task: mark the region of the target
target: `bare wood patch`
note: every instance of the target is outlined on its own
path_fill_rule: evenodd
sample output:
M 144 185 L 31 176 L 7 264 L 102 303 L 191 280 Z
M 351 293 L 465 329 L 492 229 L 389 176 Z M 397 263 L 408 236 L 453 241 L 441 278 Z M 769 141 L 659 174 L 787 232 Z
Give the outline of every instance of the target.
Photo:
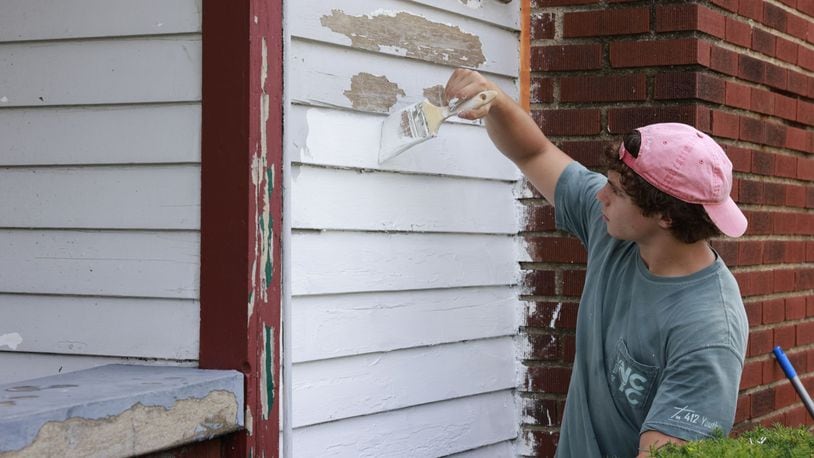
M 390 108 L 396 103 L 399 96 L 405 96 L 405 93 L 397 84 L 390 81 L 384 76 L 376 76 L 369 73 L 362 72 L 353 76 L 351 80 L 351 89 L 344 91 L 344 95 L 350 100 L 354 109 L 365 111 L 382 112 L 389 112 Z
M 431 21 L 423 17 L 403 12 L 356 16 L 349 15 L 340 10 L 334 9 L 331 15 L 325 15 L 320 20 L 322 25 L 337 33 L 347 36 L 351 41 L 351 46 L 374 51 L 380 51 L 384 48 L 396 48 L 405 56 L 437 63 L 458 66 L 478 67 L 485 62 L 481 41 L 478 36 L 462 31 L 459 27 Z
M 435 85 L 435 86 L 424 88 L 423 93 L 424 97 L 432 104 L 438 106 L 442 106 L 446 105 L 444 93 L 446 88 L 442 85 Z

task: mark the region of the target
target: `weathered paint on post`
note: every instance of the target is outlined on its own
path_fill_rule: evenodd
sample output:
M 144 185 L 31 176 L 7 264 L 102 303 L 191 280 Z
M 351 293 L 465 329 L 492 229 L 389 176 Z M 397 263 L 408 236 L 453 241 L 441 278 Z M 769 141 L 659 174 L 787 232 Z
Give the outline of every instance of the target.
M 245 431 L 230 438 L 223 448 L 230 456 L 277 456 L 279 449 L 279 388 L 280 272 L 280 224 L 282 216 L 282 190 L 274 180 L 281 175 L 282 151 L 282 0 L 241 0 L 233 2 L 203 2 L 203 39 L 204 45 L 203 84 L 201 263 L 201 367 L 239 369 L 246 375 Z

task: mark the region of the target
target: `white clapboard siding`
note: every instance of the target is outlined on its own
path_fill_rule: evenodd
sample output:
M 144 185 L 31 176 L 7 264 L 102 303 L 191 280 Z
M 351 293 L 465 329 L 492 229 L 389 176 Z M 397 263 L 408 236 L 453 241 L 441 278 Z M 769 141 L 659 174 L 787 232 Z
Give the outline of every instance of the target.
M 0 107 L 66 105 L 185 101 L 198 101 L 201 96 L 201 36 L 176 36 L 157 38 L 139 38 L 83 41 L 60 41 L 37 44 L 23 43 L 0 44 Z
M 58 354 L 49 354 L 0 351 L 0 384 L 20 382 L 24 385 L 26 380 L 76 371 L 109 364 L 165 365 L 193 367 L 197 365 L 195 361 L 123 358 Z
M 0 18 L 0 42 L 12 41 L 121 36 L 201 32 L 201 0 L 77 0 L 62 0 L 55 4 L 53 0 L 3 0 Z
M 516 31 L 519 31 L 519 9 L 516 3 L 497 0 L 460 0 L 456 2 L 445 0 L 411 0 L 413 2 L 456 13 Z
M 391 410 L 448 399 L 513 388 L 515 384 L 514 361 L 514 343 L 512 337 L 499 338 L 373 354 L 309 363 L 295 364 L 293 371 L 293 404 L 298 406 L 293 415 L 293 427 L 298 427 Z M 360 397 L 360 387 L 364 387 L 364 395 Z
M 125 298 L 18 295 L 0 294 L 0 349 L 30 352 L 142 357 L 189 360 L 198 358 L 199 328 L 199 304 L 192 300 L 176 300 Z M 14 335 L 18 343 L 12 348 L 2 345 L 2 335 Z
M 291 357 L 295 363 L 353 355 L 485 338 L 513 335 L 517 328 L 516 318 L 517 290 L 510 287 L 491 287 L 399 292 L 308 296 L 293 297 L 291 331 L 292 338 Z
M 0 288 L 0 292 L 18 293 L 177 298 L 191 299 L 198 297 L 200 235 L 196 232 L 98 231 L 0 230 Z
M 292 197 L 297 203 L 293 213 L 292 228 L 354 230 L 443 232 L 516 234 L 518 229 L 514 183 L 442 177 L 388 173 L 374 173 L 351 170 L 340 170 L 303 166 L 292 168 Z M 3 207 L 0 196 L 0 213 Z
M 169 165 L 141 167 L 28 167 L 0 168 L 0 227 L 51 228 L 93 228 L 198 229 L 200 225 L 200 165 Z
M 492 235 L 426 234 L 331 232 L 297 232 L 292 235 L 292 295 L 298 295 L 444 288 L 468 286 L 486 286 L 514 284 L 517 276 L 517 245 L 511 236 Z
M 504 441 L 495 444 L 468 451 L 448 455 L 447 458 L 513 458 L 517 457 L 513 443 L 510 441 Z
M 327 43 L 346 46 L 352 46 L 351 35 L 356 39 L 366 39 L 365 46 L 372 47 L 374 51 L 401 57 L 406 56 L 452 66 L 470 66 L 487 72 L 511 76 L 516 75 L 518 70 L 518 39 L 516 35 L 494 25 L 442 10 L 399 0 L 335 0 L 328 2 L 321 0 L 295 0 L 291 6 L 290 13 L 296 20 L 290 22 L 291 36 Z M 360 23 L 353 27 L 353 32 L 340 33 L 331 29 L 328 17 L 339 15 L 354 17 Z M 452 45 L 442 38 L 447 34 L 466 37 L 476 49 L 468 49 L 465 53 L 448 47 Z M 414 22 L 404 22 L 402 30 L 393 30 L 392 17 L 400 13 L 410 15 Z M 411 33 L 424 35 L 411 37 Z M 455 59 L 460 54 L 460 60 Z
M 286 127 L 290 130 L 289 142 L 290 160 L 296 163 L 357 168 L 369 170 L 382 170 L 514 181 L 520 178 L 520 172 L 514 164 L 496 150 L 483 127 L 449 122 L 443 125 L 439 136 L 416 145 L 392 159 L 379 164 L 378 157 L 383 117 L 359 112 L 321 108 L 307 108 L 303 106 L 295 106 L 290 109 Z
M 133 105 L 78 107 L 20 108 L 0 109 L 0 166 L 21 165 L 109 164 L 160 163 L 185 163 L 200 162 L 200 140 L 201 110 L 199 102 L 181 104 Z
M 509 390 L 411 407 L 406 409 L 323 424 L 294 430 L 293 437 L 293 457 L 350 458 L 372 458 L 387 457 L 394 458 L 442 456 L 514 438 L 518 427 L 515 418 L 514 396 Z
M 446 66 L 400 58 L 394 56 L 363 52 L 358 50 L 333 46 L 300 40 L 292 40 L 289 53 L 297 66 L 297 76 L 289 80 L 290 96 L 293 103 L 317 106 L 338 107 L 352 109 L 353 105 L 345 91 L 351 91 L 353 78 L 361 74 L 368 74 L 385 78 L 391 83 L 395 84 L 401 92 L 392 94 L 396 103 L 390 108 L 389 113 L 425 99 L 424 90 L 446 84 L 454 69 Z M 497 77 L 492 80 L 507 94 L 514 95 L 517 91 L 516 84 L 513 79 L 505 77 Z

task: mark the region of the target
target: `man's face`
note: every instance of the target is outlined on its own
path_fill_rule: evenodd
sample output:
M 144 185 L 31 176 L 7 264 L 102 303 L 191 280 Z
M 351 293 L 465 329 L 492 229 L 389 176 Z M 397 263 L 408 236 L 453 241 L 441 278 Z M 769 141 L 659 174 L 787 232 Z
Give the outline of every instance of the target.
M 629 195 L 625 192 L 620 183 L 620 174 L 615 171 L 608 171 L 608 183 L 597 193 L 596 197 L 603 206 L 603 218 L 606 223 L 609 235 L 620 240 L 644 241 L 663 229 L 659 226 L 660 215 L 654 215 L 647 217 L 643 215 L 641 209 L 634 203 Z

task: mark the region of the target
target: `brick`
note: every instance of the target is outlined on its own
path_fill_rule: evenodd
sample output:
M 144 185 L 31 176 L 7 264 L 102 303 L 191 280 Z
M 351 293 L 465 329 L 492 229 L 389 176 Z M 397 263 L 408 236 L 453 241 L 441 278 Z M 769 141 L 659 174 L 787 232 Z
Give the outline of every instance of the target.
M 727 81 L 725 85 L 725 104 L 732 107 L 749 110 L 751 106 L 751 87 L 739 83 Z
M 803 346 L 804 345 L 808 345 L 814 342 L 814 321 L 805 321 L 807 322 L 798 323 L 796 329 L 796 337 L 797 345 Z
M 764 301 L 763 306 L 763 315 L 762 320 L 764 324 L 781 323 L 785 318 L 785 304 L 783 299 L 774 299 L 772 300 Z
M 530 103 L 549 103 L 554 101 L 554 87 L 553 80 L 549 78 L 532 77 L 530 83 Z
M 571 237 L 527 237 L 532 257 L 535 261 L 552 262 L 581 263 L 586 263 L 586 251 L 578 239 Z
M 779 66 L 773 64 L 767 63 L 765 67 L 766 71 L 763 83 L 775 88 L 782 90 L 786 90 L 788 86 L 788 70 Z
M 798 158 L 797 162 L 798 166 L 797 171 L 797 177 L 804 180 L 814 181 L 814 158 Z
M 733 114 L 716 110 L 712 110 L 712 130 L 713 136 L 733 139 L 737 139 L 739 136 L 739 117 Z
M 811 241 L 806 243 L 806 262 L 814 262 L 814 241 Z M 811 302 L 814 303 L 814 300 Z
M 789 383 L 785 383 L 777 386 L 776 388 L 774 409 L 777 410 L 784 408 L 796 403 L 800 400 L 793 386 Z M 780 377 L 781 379 L 785 376 L 780 368 Z
M 766 69 L 766 62 L 760 60 L 750 56 L 745 55 L 741 55 L 739 59 L 739 67 L 738 76 L 746 80 L 754 82 L 761 83 L 765 81 Z
M 748 356 L 764 355 L 770 352 L 774 346 L 772 344 L 773 332 L 771 328 L 757 331 L 751 331 L 749 336 L 748 351 Z
M 752 172 L 763 175 L 773 175 L 775 170 L 774 163 L 774 154 L 761 151 L 752 151 Z
M 776 155 L 775 160 L 775 173 L 777 176 L 789 178 L 796 178 L 797 174 L 797 158 L 792 156 L 782 155 Z M 787 203 L 788 201 L 788 193 L 787 195 Z M 805 200 L 803 196 L 803 202 Z
M 784 419 L 784 424 L 793 427 L 800 427 L 806 424 L 806 422 L 810 417 L 809 413 L 805 407 L 800 406 L 792 409 L 785 412 Z M 799 403 L 799 396 L 797 399 Z
M 764 249 L 762 259 L 762 264 L 779 264 L 784 261 L 785 253 L 785 249 L 784 242 L 767 240 L 763 242 Z
M 582 270 L 567 270 L 562 273 L 562 295 L 567 296 L 573 296 L 577 297 L 581 296 L 585 282 L 586 271 Z
M 787 20 L 787 16 L 785 10 L 775 5 L 763 1 L 763 23 L 773 29 L 782 32 L 786 32 Z
M 725 40 L 731 43 L 746 48 L 750 48 L 752 41 L 752 28 L 746 23 L 737 19 L 727 17 L 725 21 Z
M 528 312 L 526 319 L 526 325 L 532 327 L 573 330 L 576 326 L 576 320 L 578 308 L 578 303 L 562 301 L 557 303 L 549 302 L 535 302 Z
M 773 274 L 774 292 L 787 292 L 794 291 L 796 287 L 796 274 L 794 270 L 784 269 L 774 270 Z M 784 300 L 780 300 L 783 304 L 783 308 L 785 308 Z
M 758 392 L 752 393 L 751 410 L 751 417 L 759 417 L 768 414 L 773 410 L 774 402 L 774 391 L 771 387 Z
M 529 452 L 531 456 L 542 457 L 551 457 L 555 455 L 556 451 L 556 447 L 559 440 L 559 433 L 554 431 L 531 430 L 523 431 L 523 442 L 527 444 L 533 444 L 528 452 Z
M 809 28 L 809 20 L 797 15 L 791 14 L 786 14 L 787 23 L 786 28 L 786 33 L 791 36 L 801 38 L 806 36 L 808 32 Z
M 742 117 L 740 118 L 739 135 L 740 139 L 746 141 L 758 144 L 766 144 L 766 132 L 765 125 L 761 120 L 752 118 Z
M 598 3 L 601 1 L 599 0 L 531 0 L 531 4 L 532 8 L 541 8 L 553 6 L 563 6 L 582 5 Z
M 752 36 L 751 49 L 771 57 L 774 57 L 775 53 L 776 40 L 774 35 L 761 29 L 754 29 L 752 32 Z
M 776 235 L 792 235 L 796 233 L 797 225 L 797 215 L 792 213 L 773 213 L 773 233 Z
M 650 28 L 649 8 L 625 8 L 623 9 L 607 9 L 579 12 L 573 12 L 565 13 L 563 21 L 563 33 L 565 38 L 580 37 L 589 37 L 615 35 L 628 35 L 648 32 Z
M 760 211 L 744 211 L 749 223 L 747 230 L 747 234 L 752 235 L 762 235 L 771 234 L 773 227 L 773 219 L 771 213 Z
M 588 141 L 579 141 L 557 142 L 559 148 L 567 153 L 571 157 L 587 167 L 598 167 L 603 165 L 603 160 L 604 152 L 609 149 L 614 151 L 618 151 L 618 142 L 607 142 L 590 140 Z
M 775 54 L 777 58 L 791 64 L 796 64 L 798 55 L 798 45 L 791 41 L 781 37 L 776 37 Z
M 744 365 L 740 383 L 740 390 L 744 390 L 752 387 L 759 386 L 762 382 L 762 361 L 747 361 Z
M 795 346 L 796 338 L 796 328 L 793 324 L 791 325 L 787 325 L 776 328 L 773 330 L 774 334 L 773 340 L 773 344 L 781 346 L 783 348 L 792 348 Z
M 808 296 L 806 299 L 806 316 L 809 317 L 814 317 L 814 296 Z M 812 357 L 814 357 L 814 352 L 812 352 Z M 811 364 L 812 367 L 814 367 L 814 364 Z M 809 244 L 811 243 L 810 241 Z
M 525 355 L 525 359 L 529 360 L 550 361 L 558 361 L 562 359 L 561 355 L 562 349 L 560 339 L 555 335 L 549 333 L 541 334 L 534 333 L 526 336 L 528 347 L 528 354 Z
M 762 9 L 763 1 L 739 1 L 738 14 L 755 20 L 762 23 L 763 17 L 763 7 Z
M 563 362 L 569 363 L 573 363 L 575 359 L 575 352 L 576 354 L 575 345 L 575 335 L 563 335 Z
M 805 318 L 806 314 L 806 298 L 801 296 L 796 297 L 785 298 L 786 316 L 786 320 L 799 320 Z
M 722 79 L 708 74 L 693 72 L 668 72 L 657 74 L 655 80 L 654 98 L 659 99 L 668 99 L 695 98 L 720 104 L 724 102 L 725 96 L 725 83 Z
M 542 130 L 548 135 L 552 136 L 565 135 L 595 135 L 600 133 L 601 129 L 601 124 L 600 111 L 597 109 L 574 109 L 570 110 L 547 110 L 544 117 L 540 111 L 534 112 L 533 116 Z
M 704 43 L 697 39 L 667 39 L 669 40 L 645 41 L 640 40 L 634 41 L 618 41 L 610 43 L 610 58 L 611 66 L 616 68 L 623 67 L 638 67 L 676 65 L 708 64 L 710 48 L 708 43 Z
M 772 115 L 791 121 L 796 120 L 797 112 L 797 99 L 775 93 L 773 94 L 774 98 Z
M 525 272 L 523 281 L 528 294 L 537 295 L 546 295 L 550 296 L 555 294 L 555 275 L 553 271 L 547 270 L 536 270 Z
M 602 65 L 602 46 L 598 44 L 585 44 L 583 45 L 564 45 L 532 47 L 531 54 L 531 69 L 534 71 L 558 71 L 599 69 Z
M 733 170 L 743 172 L 747 172 L 751 171 L 752 150 L 731 145 L 726 146 L 727 155 L 733 164 Z M 713 121 L 714 123 L 714 116 Z
M 804 263 L 806 260 L 806 255 L 805 251 L 806 249 L 806 245 L 804 241 L 792 241 L 786 242 L 785 247 L 786 246 L 784 260 L 787 263 L 791 263 L 795 264 L 800 263 Z
M 753 111 L 765 114 L 772 114 L 774 111 L 774 98 L 772 92 L 757 88 L 751 88 L 750 95 L 750 106 Z
M 788 80 L 787 87 L 788 91 L 800 95 L 804 95 L 808 92 L 809 80 L 807 76 L 801 73 L 794 71 L 790 71 L 788 74 Z
M 810 125 L 814 125 L 814 103 L 806 102 L 800 99 L 797 104 L 797 121 L 806 124 Z
M 712 0 L 712 3 L 717 5 L 732 12 L 737 12 L 738 8 L 738 0 Z
M 748 265 L 758 265 L 763 262 L 764 254 L 764 242 L 757 240 L 755 241 L 743 241 L 738 244 L 738 255 L 739 265 L 743 266 Z
M 810 16 L 814 16 L 814 2 L 808 1 L 798 1 L 798 5 L 797 8 L 802 12 Z
M 734 266 L 738 264 L 738 242 L 724 239 L 716 239 L 711 241 L 711 246 L 721 257 L 728 266 Z
M 555 30 L 555 21 L 556 15 L 552 13 L 533 13 L 530 18 L 530 37 L 532 40 L 543 39 L 550 39 L 554 38 Z
M 748 321 L 750 326 L 754 326 L 762 324 L 762 302 L 758 301 L 751 302 L 747 302 L 744 304 L 747 316 Z
M 764 124 L 766 136 L 765 137 L 765 141 L 767 145 L 781 148 L 785 145 L 787 133 L 787 127 L 781 124 L 766 121 Z
M 801 290 L 814 289 L 814 269 L 799 269 L 795 271 L 797 284 Z
M 529 231 L 552 231 L 556 230 L 555 221 L 554 207 L 547 205 L 536 205 L 528 208 L 526 214 L 526 225 L 525 229 Z
M 661 122 L 681 122 L 701 128 L 697 123 L 700 117 L 697 107 L 692 105 L 679 105 L 677 106 L 643 107 L 629 108 L 614 108 L 609 110 L 608 115 L 608 129 L 610 133 L 624 134 L 644 125 Z
M 557 422 L 558 414 L 557 410 L 559 402 L 555 399 L 535 399 L 525 398 L 522 405 L 523 423 L 530 424 L 528 423 L 546 426 L 552 426 L 561 424 Z
M 656 32 L 684 31 L 700 31 L 722 39 L 725 35 L 725 17 L 718 13 L 704 6 L 695 4 L 679 4 L 675 5 L 662 5 L 657 7 L 656 14 Z
M 647 99 L 647 85 L 646 74 L 631 74 L 629 75 L 595 76 L 589 76 L 567 77 L 560 79 L 560 102 L 599 102 L 622 101 L 639 101 Z
M 798 46 L 798 53 L 797 64 L 801 67 L 805 69 L 810 71 L 814 71 L 814 50 L 808 48 L 804 46 Z
M 563 367 L 529 367 L 528 370 L 526 384 L 525 388 L 531 391 L 559 394 L 566 394 L 571 375 L 571 369 Z
M 738 54 L 732 51 L 716 46 L 712 46 L 710 53 L 710 68 L 716 71 L 732 76 L 737 75 L 738 69 Z
M 739 423 L 744 421 L 749 418 L 750 410 L 750 402 L 751 400 L 749 395 L 740 395 L 737 401 L 736 408 L 734 423 Z
M 814 150 L 814 134 L 806 130 L 794 127 L 788 127 L 787 131 L 786 148 L 808 153 Z
M 756 295 L 771 294 L 774 290 L 773 280 L 774 276 L 772 271 L 759 271 L 757 272 L 753 272 L 752 279 L 753 284 L 752 289 Z

